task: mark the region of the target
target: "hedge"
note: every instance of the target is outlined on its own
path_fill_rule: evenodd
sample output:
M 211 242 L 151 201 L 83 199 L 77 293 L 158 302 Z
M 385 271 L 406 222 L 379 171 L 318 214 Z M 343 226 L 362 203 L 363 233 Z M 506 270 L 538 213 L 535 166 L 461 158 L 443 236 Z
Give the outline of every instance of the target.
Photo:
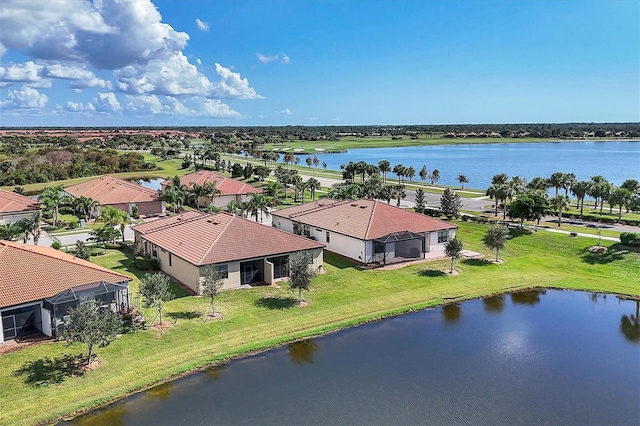
M 137 256 L 135 260 L 135 264 L 137 269 L 142 270 L 156 270 L 158 269 L 158 265 L 157 260 L 152 258 L 141 256 Z
M 640 234 L 638 233 L 624 232 L 620 234 L 620 240 L 623 245 L 635 247 L 640 247 Z

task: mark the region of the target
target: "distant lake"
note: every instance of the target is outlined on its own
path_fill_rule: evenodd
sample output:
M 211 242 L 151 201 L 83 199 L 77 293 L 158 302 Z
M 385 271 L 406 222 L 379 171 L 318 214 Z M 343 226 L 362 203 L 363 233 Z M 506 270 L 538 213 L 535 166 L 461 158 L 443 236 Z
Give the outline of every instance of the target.
M 460 174 L 465 174 L 469 180 L 468 187 L 483 189 L 489 187 L 493 174 L 506 173 L 511 177 L 517 175 L 530 179 L 537 176 L 548 177 L 554 172 L 573 172 L 579 180 L 589 180 L 590 176 L 602 175 L 617 186 L 627 179 L 640 179 L 640 141 L 608 141 L 606 142 L 562 142 L 455 145 L 419 146 L 388 148 L 369 148 L 349 149 L 347 153 L 329 154 L 315 154 L 320 160 L 320 164 L 326 160 L 329 169 L 340 170 L 339 166 L 350 161 L 363 161 L 374 164 L 384 159 L 390 161 L 392 169 L 395 164 L 401 164 L 406 167 L 413 166 L 416 171 L 415 180 L 420 180 L 418 173 L 424 164 L 429 172 L 438 169 L 441 177 L 439 183 L 446 185 L 459 185 L 455 178 Z M 302 165 L 308 155 L 300 155 Z
M 146 188 L 154 190 L 160 190 L 161 188 L 161 183 L 166 180 L 163 178 L 156 178 L 152 179 L 141 180 L 137 181 L 137 183 Z
M 278 348 L 161 385 L 75 419 L 72 424 L 174 425 L 179 424 L 264 424 L 268 425 L 337 424 L 640 424 L 640 329 L 634 322 L 636 303 L 609 295 L 605 297 L 582 292 L 530 291 L 492 297 L 391 318 Z

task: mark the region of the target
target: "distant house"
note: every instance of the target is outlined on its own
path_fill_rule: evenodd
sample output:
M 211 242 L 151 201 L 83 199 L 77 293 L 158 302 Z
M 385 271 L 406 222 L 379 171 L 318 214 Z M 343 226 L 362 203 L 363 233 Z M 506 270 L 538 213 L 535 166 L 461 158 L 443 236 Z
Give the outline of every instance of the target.
M 247 202 L 252 193 L 261 193 L 261 190 L 250 185 L 224 176 L 224 175 L 208 170 L 198 170 L 198 171 L 185 175 L 180 178 L 180 185 L 188 189 L 192 189 L 196 185 L 203 186 L 208 183 L 213 184 L 220 194 L 214 197 L 208 196 L 201 196 L 198 200 L 198 206 L 207 206 L 212 203 L 217 207 L 225 207 L 231 201 L 238 201 Z M 173 184 L 173 180 L 166 180 L 160 184 L 163 191 Z
M 214 214 L 192 211 L 144 223 L 133 227 L 136 241 L 141 245 L 145 254 L 158 260 L 160 269 L 198 294 L 202 293 L 201 279 L 204 267 L 214 264 L 225 276 L 223 289 L 234 288 L 247 284 L 251 285 L 262 283 L 270 284 L 289 277 L 288 263 L 290 255 L 299 252 L 304 252 L 314 269 L 321 269 L 323 264 L 323 244 L 267 226 L 224 212 Z
M 0 224 L 4 225 L 19 221 L 32 215 L 36 211 L 40 209 L 40 203 L 28 197 L 12 192 L 7 191 L 0 189 Z
M 64 323 L 70 307 L 76 306 L 80 297 L 90 297 L 96 299 L 99 306 L 108 306 L 116 312 L 129 307 L 128 286 L 131 278 L 49 247 L 36 246 L 0 240 L 0 316 L 3 330 L 0 334 L 0 344 L 8 340 L 40 332 L 48 336 L 55 336 L 58 330 Z
M 160 200 L 158 192 L 129 181 L 105 175 L 77 184 L 65 187 L 64 190 L 70 197 L 78 198 L 82 196 L 90 198 L 97 202 L 99 205 L 91 215 L 95 217 L 99 216 L 102 207 L 107 205 L 124 211 L 131 215 L 134 213 L 134 206 L 137 207 L 138 214 L 147 216 L 165 213 L 165 202 Z
M 363 199 L 355 201 L 351 200 L 341 200 L 324 199 L 317 201 L 272 212 L 272 226 L 294 233 L 298 233 L 324 243 L 327 250 L 365 264 L 374 263 L 385 264 L 391 260 L 399 261 L 423 258 L 427 252 L 442 251 L 448 239 L 454 237 L 458 226 L 420 214 L 415 213 L 375 200 Z

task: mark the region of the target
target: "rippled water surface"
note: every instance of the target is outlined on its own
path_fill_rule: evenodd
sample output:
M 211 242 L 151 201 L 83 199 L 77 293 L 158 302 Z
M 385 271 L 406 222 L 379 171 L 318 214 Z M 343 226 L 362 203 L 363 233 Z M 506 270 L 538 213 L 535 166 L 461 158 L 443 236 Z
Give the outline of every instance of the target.
M 73 424 L 201 424 L 537 424 L 640 424 L 640 329 L 635 302 L 577 292 L 546 291 L 511 294 L 404 315 L 279 348 L 162 385 L 76 419 Z

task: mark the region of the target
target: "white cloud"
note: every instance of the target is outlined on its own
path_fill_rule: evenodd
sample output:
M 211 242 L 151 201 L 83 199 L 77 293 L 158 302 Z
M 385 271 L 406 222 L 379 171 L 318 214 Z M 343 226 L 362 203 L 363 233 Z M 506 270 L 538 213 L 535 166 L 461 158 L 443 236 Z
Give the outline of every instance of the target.
M 88 103 L 76 102 L 68 101 L 65 107 L 66 110 L 72 112 L 95 112 L 96 108 L 95 107 L 92 103 Z
M 195 21 L 198 28 L 200 30 L 204 32 L 208 32 L 209 28 L 209 24 L 199 19 L 195 19 L 197 20 Z
M 6 52 L 7 50 L 5 46 L 1 43 L 0 44 L 0 58 L 2 58 Z
M 200 58 L 198 58 L 197 57 L 196 62 L 198 65 L 202 65 L 202 62 Z
M 47 95 L 41 93 L 35 88 L 23 85 L 21 89 L 9 90 L 7 95 L 7 99 L 1 102 L 0 105 L 2 108 L 11 109 L 38 108 L 42 108 L 47 104 L 48 100 Z
M 262 99 L 264 97 L 256 93 L 254 89 L 250 87 L 247 78 L 241 78 L 240 73 L 233 72 L 217 63 L 215 64 L 216 72 L 222 77 L 220 82 L 216 84 L 216 87 L 214 91 L 217 96 L 224 98 L 249 99 Z
M 22 64 L 9 63 L 5 66 L 0 66 L 0 81 L 13 83 L 14 82 L 26 83 L 31 86 L 46 87 L 50 87 L 50 81 L 43 78 L 40 74 L 43 67 L 32 61 L 28 61 Z
M 274 112 L 278 115 L 291 115 L 293 114 L 289 108 L 286 108 L 286 109 L 279 111 Z
M 277 54 L 269 56 L 259 53 L 257 53 L 256 56 L 258 60 L 262 63 L 268 63 L 277 60 L 279 57 L 279 55 Z
M 45 76 L 54 78 L 72 80 L 71 87 L 75 89 L 80 89 L 93 87 L 111 90 L 112 89 L 112 85 L 110 81 L 99 78 L 91 71 L 83 67 L 69 66 L 61 64 L 45 65 L 40 73 L 40 74 Z
M 126 109 L 128 112 L 172 115 L 179 115 L 197 117 L 228 118 L 238 117 L 241 115 L 233 110 L 227 105 L 215 99 L 208 99 L 201 97 L 186 97 L 183 102 L 174 97 L 163 97 L 163 99 L 155 95 L 126 95 L 127 102 Z
M 290 59 L 289 56 L 284 53 L 281 53 L 282 57 L 282 58 L 281 62 L 285 64 L 289 64 L 290 63 Z
M 93 104 L 95 107 L 96 111 L 103 112 L 121 112 L 122 108 L 114 92 L 110 92 L 104 93 L 98 92 L 97 97 L 93 99 Z

